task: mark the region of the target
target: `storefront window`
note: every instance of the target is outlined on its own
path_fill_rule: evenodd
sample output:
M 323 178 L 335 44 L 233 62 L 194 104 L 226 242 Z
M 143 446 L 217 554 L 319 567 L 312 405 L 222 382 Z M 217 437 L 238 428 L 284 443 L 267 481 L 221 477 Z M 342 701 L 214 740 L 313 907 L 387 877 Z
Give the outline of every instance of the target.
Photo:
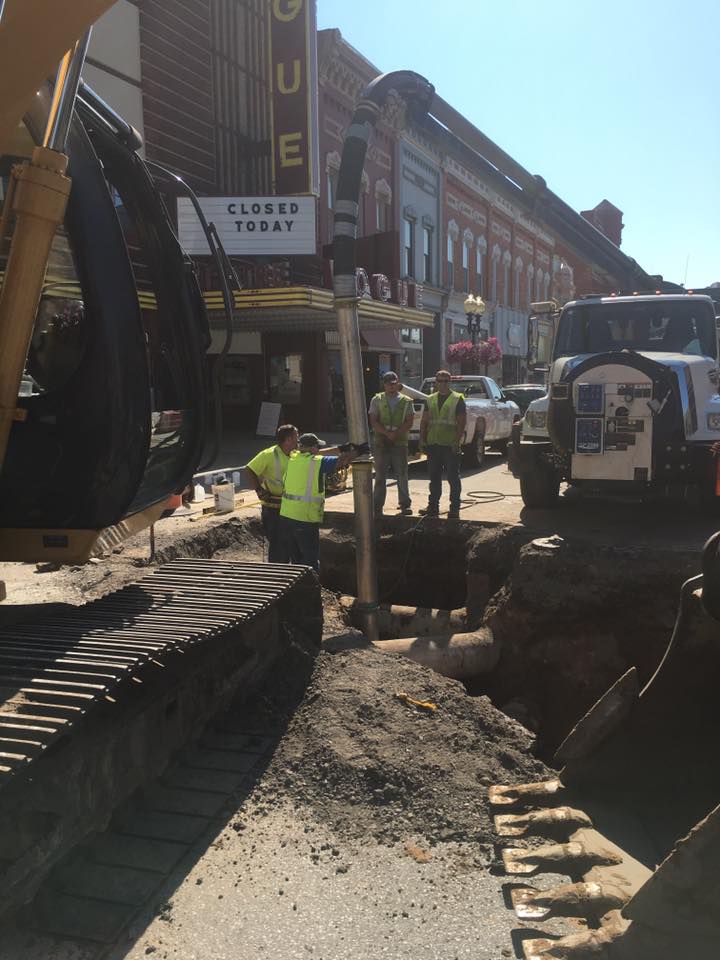
M 269 393 L 271 401 L 286 404 L 299 404 L 301 400 L 302 380 L 302 354 L 292 354 L 291 355 L 275 356 L 270 357 Z
M 422 343 L 422 334 L 420 328 L 402 328 L 401 333 L 401 339 L 403 343 L 420 344 Z

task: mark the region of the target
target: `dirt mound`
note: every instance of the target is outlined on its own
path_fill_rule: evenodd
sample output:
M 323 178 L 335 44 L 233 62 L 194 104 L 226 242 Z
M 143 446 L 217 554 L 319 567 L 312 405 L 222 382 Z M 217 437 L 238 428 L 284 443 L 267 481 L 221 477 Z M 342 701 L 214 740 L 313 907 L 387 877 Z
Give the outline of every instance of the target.
M 429 841 L 470 840 L 482 845 L 479 854 L 491 860 L 494 833 L 485 795 L 490 783 L 519 782 L 544 776 L 548 770 L 532 755 L 532 734 L 493 707 L 487 698 L 469 698 L 461 685 L 400 657 L 389 656 L 367 648 L 333 654 L 323 652 L 318 656 L 303 701 L 295 712 L 258 791 L 268 803 L 282 798 L 310 808 L 339 833 L 361 838 L 370 835 L 387 844 L 413 838 Z M 437 704 L 435 712 L 407 705 L 395 696 L 403 692 L 416 699 Z

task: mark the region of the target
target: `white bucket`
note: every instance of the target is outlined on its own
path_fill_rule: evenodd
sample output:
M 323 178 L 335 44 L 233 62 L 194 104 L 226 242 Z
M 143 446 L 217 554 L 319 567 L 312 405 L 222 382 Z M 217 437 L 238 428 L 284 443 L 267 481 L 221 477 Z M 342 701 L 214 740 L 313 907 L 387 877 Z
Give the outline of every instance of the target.
M 233 512 L 235 504 L 234 497 L 234 483 L 225 483 L 223 484 L 214 484 L 212 487 L 212 492 L 214 496 L 215 509 L 216 513 L 224 513 Z

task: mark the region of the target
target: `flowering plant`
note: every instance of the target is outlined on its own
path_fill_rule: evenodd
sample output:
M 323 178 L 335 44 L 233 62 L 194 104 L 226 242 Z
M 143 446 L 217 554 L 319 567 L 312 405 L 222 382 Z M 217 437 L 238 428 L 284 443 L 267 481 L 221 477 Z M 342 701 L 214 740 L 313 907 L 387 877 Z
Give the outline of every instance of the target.
M 452 344 L 448 347 L 447 354 L 448 363 L 459 363 L 465 366 L 472 367 L 476 369 L 483 365 L 486 373 L 489 365 L 498 363 L 502 358 L 502 351 L 496 337 L 492 337 L 487 340 L 474 344 L 470 341 L 464 341 Z

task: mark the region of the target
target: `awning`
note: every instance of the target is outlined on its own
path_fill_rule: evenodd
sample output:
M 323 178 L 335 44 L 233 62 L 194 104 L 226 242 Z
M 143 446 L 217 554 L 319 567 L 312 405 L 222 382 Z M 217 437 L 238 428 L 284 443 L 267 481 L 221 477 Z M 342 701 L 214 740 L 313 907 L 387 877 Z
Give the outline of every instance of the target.
M 363 329 L 361 333 L 361 340 L 368 352 L 377 353 L 385 353 L 400 354 L 404 352 L 402 347 L 398 338 L 398 331 L 394 329 Z
M 237 331 L 274 332 L 304 330 L 333 330 L 336 326 L 333 292 L 329 290 L 309 287 L 280 287 L 236 292 L 233 325 Z M 358 301 L 359 324 L 363 328 L 395 327 L 432 327 L 434 322 L 434 314 L 422 310 L 367 298 Z M 210 317 L 211 327 L 219 326 L 224 321 L 216 314 L 224 309 L 221 293 L 217 292 L 204 294 Z M 396 351 L 400 350 L 397 338 L 392 345 Z

